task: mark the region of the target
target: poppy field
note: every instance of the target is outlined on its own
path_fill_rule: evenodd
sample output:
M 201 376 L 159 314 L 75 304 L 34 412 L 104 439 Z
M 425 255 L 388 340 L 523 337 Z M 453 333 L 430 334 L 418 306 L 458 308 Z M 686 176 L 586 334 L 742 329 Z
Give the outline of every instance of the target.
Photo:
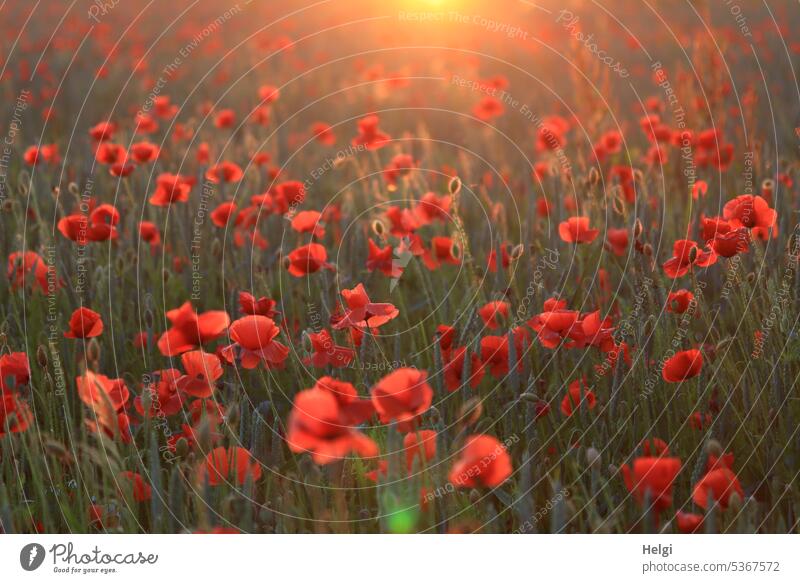
M 0 533 L 797 533 L 800 522 L 800 336 L 800 188 L 800 87 L 794 65 L 800 60 L 800 7 L 793 2 L 432 0 L 44 1 L 0 4 L 3 130 L 0 158 L 0 255 L 7 261 L 0 287 Z

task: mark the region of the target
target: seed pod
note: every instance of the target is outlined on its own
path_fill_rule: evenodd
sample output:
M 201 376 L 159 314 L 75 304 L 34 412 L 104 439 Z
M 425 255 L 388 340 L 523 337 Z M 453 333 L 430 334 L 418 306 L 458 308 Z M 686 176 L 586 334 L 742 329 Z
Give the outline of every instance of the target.
M 451 195 L 457 195 L 460 191 L 462 186 L 462 182 L 458 176 L 453 176 L 448 185 L 448 189 Z
M 470 397 L 461 407 L 458 414 L 458 419 L 460 419 L 464 427 L 470 427 L 477 423 L 483 413 L 482 401 L 476 397 Z
M 694 263 L 696 261 L 698 253 L 697 248 L 698 247 L 693 247 L 689 250 L 688 257 L 690 263 Z
M 47 351 L 44 345 L 39 345 L 36 354 L 37 362 L 41 368 L 45 369 L 48 365 L 48 358 Z
M 379 219 L 375 219 L 372 223 L 371 227 L 374 234 L 382 239 L 385 235 L 386 230 L 384 223 Z
M 705 448 L 706 454 L 711 455 L 718 457 L 722 454 L 722 448 L 720 443 L 715 439 L 710 439 L 705 443 Z

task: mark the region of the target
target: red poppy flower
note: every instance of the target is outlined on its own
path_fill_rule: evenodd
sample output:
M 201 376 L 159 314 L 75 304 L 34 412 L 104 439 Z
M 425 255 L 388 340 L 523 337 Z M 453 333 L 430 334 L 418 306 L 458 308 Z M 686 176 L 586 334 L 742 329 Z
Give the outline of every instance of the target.
M 723 218 L 729 221 L 734 228 L 741 226 L 750 229 L 758 227 L 766 229 L 775 226 L 777 218 L 777 214 L 775 210 L 770 208 L 766 200 L 760 196 L 746 195 L 741 195 L 726 203 L 723 209 Z
M 376 150 L 388 144 L 390 136 L 382 131 L 378 128 L 379 120 L 377 115 L 370 115 L 363 118 L 358 121 L 358 129 L 359 133 L 352 141 L 352 145 L 357 146 L 363 146 L 368 150 Z
M 460 348 L 448 349 L 442 348 L 444 365 L 443 370 L 445 385 L 448 392 L 453 392 L 460 388 L 465 383 L 464 378 L 464 364 L 467 352 L 467 347 L 461 347 Z M 479 385 L 485 374 L 485 370 L 479 355 L 474 352 L 470 354 L 469 383 L 470 387 L 474 389 Z
M 61 161 L 57 145 L 53 144 L 48 145 L 31 146 L 23 153 L 23 160 L 30 165 L 37 165 L 39 162 L 44 161 L 51 164 L 55 164 Z
M 646 502 L 657 512 L 661 512 L 672 504 L 672 491 L 673 483 L 681 469 L 681 462 L 679 458 L 658 456 L 660 457 L 639 457 L 634 460 L 632 469 L 626 464 L 621 467 L 626 488 L 641 506 Z
M 486 95 L 474 107 L 472 111 L 474 116 L 483 121 L 489 121 L 503 114 L 505 110 L 501 101 L 490 95 Z
M 278 313 L 275 309 L 276 301 L 266 297 L 261 297 L 257 299 L 251 294 L 247 292 L 239 292 L 239 304 L 242 312 L 249 315 L 258 315 L 265 316 L 269 318 L 273 318 Z
M 211 221 L 216 227 L 224 228 L 237 211 L 237 208 L 234 202 L 225 202 L 217 206 L 210 214 Z
M 673 383 L 682 382 L 700 374 L 703 364 L 703 357 L 701 352 L 696 349 L 690 349 L 676 354 L 667 360 L 663 365 L 662 376 L 665 381 Z
M 221 355 L 230 365 L 235 362 L 237 351 L 243 368 L 250 369 L 254 368 L 261 364 L 268 368 L 282 366 L 289 353 L 289 348 L 274 339 L 280 334 L 280 330 L 270 318 L 258 315 L 249 315 L 235 321 L 230 325 L 229 334 L 233 343 L 222 349 Z
M 412 427 L 416 418 L 430 408 L 433 397 L 433 390 L 427 382 L 427 373 L 418 369 L 408 368 L 400 368 L 385 376 L 373 386 L 371 391 L 372 401 L 382 423 L 397 421 L 401 430 Z
M 433 270 L 437 269 L 442 263 L 457 265 L 461 264 L 460 256 L 462 247 L 451 238 L 438 236 L 431 239 L 431 247 L 430 252 L 426 251 L 423 256 L 423 261 L 428 269 Z
M 707 473 L 698 481 L 693 490 L 692 498 L 696 505 L 707 510 L 712 501 L 716 502 L 723 510 L 727 509 L 731 497 L 734 493 L 738 495 L 740 501 L 743 500 L 744 493 L 738 479 L 732 470 L 726 467 L 719 467 Z
M 131 156 L 137 163 L 142 164 L 155 161 L 158 157 L 160 153 L 160 149 L 157 145 L 150 142 L 143 141 L 132 144 L 129 152 Z
M 288 254 L 288 272 L 295 277 L 302 277 L 311 273 L 314 273 L 322 269 L 334 270 L 334 266 L 327 262 L 327 252 L 324 246 L 316 243 L 312 243 L 298 248 Z
M 214 183 L 232 183 L 239 182 L 243 176 L 243 171 L 238 165 L 233 162 L 228 161 L 224 161 L 213 166 L 207 170 L 205 175 L 208 180 Z
M 341 293 L 344 298 L 348 308 L 344 315 L 333 324 L 333 329 L 342 329 L 350 327 L 375 330 L 399 315 L 399 310 L 389 303 L 373 303 L 368 296 L 363 284 L 359 284 L 351 290 L 344 289 Z
M 87 308 L 81 307 L 73 312 L 69 322 L 70 330 L 64 333 L 64 337 L 69 338 L 90 338 L 98 336 L 103 332 L 104 327 L 101 315 Z
M 291 228 L 300 233 L 310 233 L 315 237 L 321 239 L 325 234 L 325 229 L 321 222 L 321 213 L 311 210 L 298 212 L 291 221 Z
M 186 301 L 181 307 L 166 312 L 167 319 L 172 323 L 172 327 L 160 337 L 157 344 L 163 356 L 176 356 L 214 340 L 223 334 L 230 322 L 228 314 L 223 311 L 209 311 L 198 315 L 193 308 L 191 302 Z
M 669 455 L 669 449 L 667 444 L 664 440 L 657 438 L 652 438 L 642 442 L 641 446 L 645 457 L 653 457 Z
M 717 233 L 711 241 L 710 246 L 717 255 L 727 258 L 746 252 L 749 248 L 750 233 L 746 228 L 742 228 L 732 229 L 725 233 Z M 756 233 L 760 227 L 754 227 L 751 233 Z
M 27 404 L 19 399 L 15 393 L 5 392 L 0 392 L 0 437 L 4 437 L 9 433 L 20 433 L 26 431 L 33 420 L 33 416 Z
M 176 202 L 186 202 L 192 187 L 192 183 L 186 178 L 177 174 L 162 173 L 156 178 L 156 189 L 149 199 L 150 204 L 157 206 L 168 206 Z
M 311 132 L 315 139 L 320 143 L 327 146 L 333 145 L 336 141 L 336 137 L 331 126 L 329 124 L 322 122 L 316 122 L 311 125 Z
M 299 181 L 286 181 L 276 185 L 274 191 L 274 198 L 275 203 L 280 209 L 282 213 L 286 213 L 289 208 L 302 204 L 305 200 L 306 193 L 304 184 Z
M 274 102 L 280 97 L 280 92 L 278 88 L 271 85 L 263 85 L 259 87 L 258 93 L 259 97 L 264 104 L 269 104 Z
M 688 513 L 680 511 L 676 513 L 675 521 L 679 531 L 684 534 L 690 534 L 698 532 L 703 523 L 704 517 L 702 514 Z
M 371 239 L 368 239 L 368 256 L 366 264 L 367 270 L 371 272 L 378 270 L 387 277 L 398 278 L 402 275 L 403 271 L 399 261 L 396 261 L 394 257 L 394 250 L 392 246 L 388 245 L 382 249 Z
M 506 450 L 504 445 L 495 438 L 488 435 L 471 435 L 467 440 L 449 474 L 449 481 L 457 487 L 463 488 L 482 487 L 493 488 L 498 486 L 508 479 L 512 472 L 511 459 Z
M 42 292 L 47 293 L 51 279 L 54 286 L 58 288 L 58 283 L 55 277 L 55 268 L 47 265 L 42 257 L 36 253 L 31 251 L 23 252 L 14 252 L 9 255 L 8 262 L 8 276 L 11 281 L 11 286 L 13 290 L 23 287 L 25 283 L 30 281 L 31 275 Z
M 487 264 L 488 270 L 492 273 L 497 273 L 497 251 L 493 249 L 489 254 L 487 260 Z M 501 245 L 501 264 L 503 268 L 508 268 L 511 264 L 511 257 L 508 251 L 508 244 Z
M 4 353 L 0 358 L 0 392 L 13 388 L 8 386 L 8 382 L 13 379 L 15 387 L 27 384 L 30 378 L 30 367 L 27 355 L 25 352 Z
M 504 322 L 508 320 L 510 307 L 511 307 L 509 302 L 499 301 L 493 301 L 487 303 L 478 310 L 478 313 L 484 323 L 488 328 L 493 330 L 500 327 L 500 323 L 498 320 L 498 316 L 500 316 Z
M 218 486 L 233 481 L 243 486 L 249 478 L 254 482 L 261 478 L 262 472 L 261 466 L 251 455 L 248 450 L 241 447 L 232 447 L 227 449 L 223 447 L 218 447 L 209 452 L 199 469 L 199 478 L 202 482 L 207 478 L 209 486 Z
M 141 239 L 152 247 L 158 247 L 161 243 L 161 237 L 159 229 L 154 223 L 147 221 L 143 221 L 139 223 L 139 232 Z
M 177 379 L 176 383 L 178 388 L 184 392 L 194 397 L 203 398 L 211 397 L 215 387 L 215 383 L 223 374 L 222 366 L 217 355 L 199 350 L 182 353 L 181 361 L 186 374 Z
M 144 502 L 150 500 L 152 496 L 152 489 L 150 485 L 146 483 L 143 477 L 137 473 L 129 471 L 124 471 L 118 474 L 118 479 L 123 490 L 127 489 L 128 491 L 132 492 L 135 502 Z
M 288 420 L 286 440 L 290 451 L 297 453 L 310 453 L 315 463 L 323 465 L 339 460 L 353 452 L 363 457 L 375 457 L 378 453 L 378 448 L 374 441 L 351 426 L 335 393 L 329 390 L 317 387 L 299 392 L 295 397 L 293 409 Z
M 593 392 L 587 389 L 583 381 L 580 379 L 574 381 L 569 385 L 567 393 L 563 399 L 560 408 L 562 413 L 568 417 L 572 415 L 575 409 L 581 406 L 585 406 L 589 410 L 593 409 L 596 405 L 596 398 Z
M 682 314 L 688 310 L 694 298 L 693 293 L 688 290 L 682 289 L 675 292 L 670 292 L 668 297 L 666 311 L 672 313 Z
M 416 167 L 412 156 L 408 154 L 397 154 L 392 159 L 388 165 L 384 168 L 383 173 L 385 179 L 388 184 L 392 185 L 396 184 L 398 178 L 409 175 L 412 170 Z
M 700 267 L 707 267 L 717 262 L 717 255 L 711 247 L 707 245 L 705 249 L 701 250 L 695 242 L 690 240 L 677 240 L 673 246 L 673 257 L 666 261 L 662 266 L 666 275 L 673 279 L 685 275 L 693 265 Z
M 578 216 L 576 217 L 571 217 L 559 224 L 559 235 L 562 240 L 568 243 L 591 243 L 597 237 L 599 230 L 589 228 L 589 217 Z
M 436 456 L 436 445 L 437 433 L 432 430 L 420 430 L 407 433 L 404 439 L 403 443 L 408 471 L 411 472 L 415 458 L 419 460 L 420 467 L 429 462 Z
M 229 128 L 234 125 L 235 121 L 235 114 L 233 110 L 229 109 L 225 109 L 218 111 L 214 118 L 214 126 L 220 129 Z
M 97 141 L 102 141 L 112 139 L 117 128 L 116 124 L 110 121 L 105 121 L 97 124 L 89 129 L 89 133 L 92 138 Z
M 347 367 L 353 360 L 355 356 L 355 351 L 346 347 L 335 345 L 332 337 L 327 330 L 322 330 L 318 333 L 309 333 L 308 337 L 311 343 L 312 349 L 312 354 L 303 361 L 305 364 L 314 366 L 318 368 L 323 368 L 329 365 L 335 368 Z
M 340 408 L 340 415 L 343 422 L 348 425 L 359 425 L 369 420 L 375 413 L 375 408 L 371 398 L 360 398 L 355 388 L 351 383 L 335 379 L 329 376 L 324 376 L 316 381 L 314 388 L 329 392 L 335 397 Z
M 76 384 L 79 397 L 85 404 L 99 412 L 108 404 L 115 411 L 121 410 L 128 401 L 130 394 L 129 390 L 123 379 L 111 379 L 104 375 L 95 373 L 87 370 L 84 375 L 76 378 Z
M 624 256 L 626 252 L 629 242 L 629 229 L 608 229 L 607 234 L 607 241 L 608 247 L 616 256 Z
M 177 413 L 182 409 L 182 399 L 178 392 L 177 381 L 182 375 L 177 369 L 166 369 L 151 373 L 152 382 L 148 385 L 143 386 L 142 393 L 134 399 L 134 406 L 139 414 L 143 416 L 157 417 L 160 413 L 168 417 Z M 143 398 L 145 391 L 151 405 L 148 411 L 144 411 Z

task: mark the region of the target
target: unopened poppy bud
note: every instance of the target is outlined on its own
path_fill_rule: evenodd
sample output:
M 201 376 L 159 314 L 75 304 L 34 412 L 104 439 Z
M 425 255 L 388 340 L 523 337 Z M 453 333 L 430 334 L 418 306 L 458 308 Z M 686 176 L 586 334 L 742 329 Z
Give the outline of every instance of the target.
M 735 491 L 730 494 L 728 501 L 728 506 L 732 511 L 737 512 L 741 509 L 742 505 L 742 499 L 738 492 Z
M 198 424 L 196 435 L 196 442 L 200 451 L 208 451 L 211 447 L 211 429 L 208 417 L 204 416 Z
M 718 458 L 722 453 L 722 448 L 720 443 L 715 439 L 709 439 L 705 445 L 705 450 L 708 455 L 712 455 Z
M 144 322 L 146 327 L 150 330 L 152 330 L 154 326 L 154 315 L 151 309 L 147 309 L 144 314 Z
M 480 500 L 480 494 L 476 489 L 472 489 L 470 492 L 469 497 L 470 503 L 473 505 L 477 504 Z
M 435 424 L 436 423 L 441 419 L 441 416 L 439 411 L 435 406 L 431 406 L 429 410 L 429 416 L 431 423 Z
M 99 343 L 96 338 L 92 338 L 87 345 L 86 352 L 86 357 L 89 362 L 93 363 L 97 363 L 100 358 L 101 351 Z
M 0 346 L 5 347 L 7 346 L 7 335 L 5 331 L 0 331 Z
M 68 192 L 74 196 L 79 196 L 80 192 L 78 185 L 74 182 L 70 182 L 67 187 Z
M 587 464 L 590 468 L 600 462 L 600 454 L 598 450 L 593 447 L 589 447 L 586 452 L 586 457 Z
M 749 272 L 746 277 L 747 282 L 750 284 L 751 284 L 755 281 L 756 277 L 756 274 L 753 272 Z
M 461 258 L 461 253 L 462 251 L 461 246 L 457 241 L 453 240 L 451 248 L 451 254 L 455 259 L 460 260 Z
M 285 255 L 282 259 L 282 265 L 284 269 L 288 269 L 291 265 L 291 261 L 289 257 Z
M 651 244 L 647 243 L 643 245 L 643 254 L 648 257 L 651 257 L 653 254 L 653 249 Z
M 371 227 L 374 234 L 379 237 L 383 238 L 385 234 L 386 229 L 384 223 L 379 219 L 375 219 L 372 223 Z
M 60 195 L 60 187 L 56 185 L 52 189 L 52 193 L 55 198 L 58 198 Z
M 643 226 L 641 221 L 638 217 L 634 223 L 633 233 L 634 239 L 638 239 L 642 236 L 643 232 Z
M 763 179 L 761 189 L 761 194 L 765 199 L 770 200 L 771 197 L 774 191 L 775 184 L 774 180 L 768 178 L 764 180 Z
M 182 458 L 186 457 L 189 452 L 189 445 L 188 440 L 184 437 L 180 437 L 177 441 L 175 445 L 177 455 Z
M 14 209 L 14 205 L 12 200 L 8 199 L 3 204 L 3 211 L 7 213 L 11 213 Z
M 47 351 L 43 345 L 39 345 L 36 354 L 37 362 L 41 368 L 47 368 L 48 364 L 48 358 Z
M 451 178 L 451 179 L 448 185 L 448 189 L 451 195 L 455 195 L 459 193 L 461 189 L 462 184 L 460 179 L 457 175 Z
M 465 427 L 473 426 L 480 418 L 483 412 L 482 401 L 476 397 L 472 397 L 464 403 L 461 407 L 458 414 L 458 419 L 461 419 Z
M 511 260 L 514 261 L 518 260 L 522 256 L 524 252 L 524 244 L 518 244 L 511 249 L 510 256 Z
M 697 247 L 691 247 L 688 254 L 688 258 L 690 262 L 690 263 L 694 263 L 696 260 L 698 253 Z
M 169 271 L 165 269 L 165 270 L 162 271 L 162 277 L 163 281 L 165 284 L 169 281 L 170 277 L 170 275 Z
M 589 184 L 593 186 L 597 185 L 600 181 L 600 176 L 599 172 L 596 167 L 592 166 L 589 172 Z
M 537 397 L 534 393 L 526 392 L 525 392 L 520 395 L 520 399 L 521 399 L 528 402 L 534 403 L 538 403 L 540 400 L 538 396 Z
M 313 352 L 313 345 L 310 337 L 308 331 L 303 331 L 301 338 L 301 343 L 303 350 L 307 353 Z

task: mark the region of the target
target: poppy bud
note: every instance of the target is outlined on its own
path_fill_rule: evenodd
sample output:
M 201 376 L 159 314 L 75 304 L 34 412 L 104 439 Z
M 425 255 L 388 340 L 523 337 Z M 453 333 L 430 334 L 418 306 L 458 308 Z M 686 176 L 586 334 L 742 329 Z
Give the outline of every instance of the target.
M 68 192 L 74 196 L 79 196 L 80 192 L 78 185 L 74 182 L 70 182 L 67 188 Z
M 308 331 L 307 330 L 302 333 L 301 342 L 302 348 L 304 352 L 309 354 L 313 352 L 313 345 Z
M 58 186 L 54 186 L 52 189 L 52 193 L 55 198 L 58 198 L 60 195 L 60 187 Z
M 749 284 L 751 284 L 755 281 L 756 277 L 756 274 L 753 272 L 751 272 L 747 274 L 746 279 Z
M 775 184 L 774 180 L 768 178 L 762 181 L 761 192 L 762 197 L 769 201 L 771 200 L 772 195 L 774 191 Z
M 483 412 L 482 401 L 475 397 L 470 397 L 461 407 L 458 414 L 458 418 L 462 421 L 464 427 L 469 427 L 475 424 L 480 418 Z
M 639 239 L 641 236 L 643 232 L 643 226 L 641 221 L 638 217 L 635 221 L 634 226 L 633 233 L 634 239 Z
M 375 219 L 372 223 L 371 227 L 374 234 L 379 237 L 383 238 L 385 234 L 385 227 L 383 223 L 380 219 Z
M 291 265 L 291 261 L 289 257 L 288 256 L 284 256 L 282 260 L 282 265 L 283 269 L 288 269 Z
M 722 448 L 720 443 L 715 439 L 709 439 L 705 445 L 705 451 L 707 455 L 712 455 L 719 458 L 722 453 Z
M 697 247 L 692 247 L 689 249 L 688 258 L 690 263 L 694 263 L 696 260 L 698 253 Z
M 518 260 L 522 256 L 524 252 L 524 244 L 518 244 L 512 248 L 510 255 L 511 260 L 514 261 Z
M 537 397 L 534 393 L 526 392 L 525 392 L 520 395 L 520 399 L 533 403 L 538 403 L 540 400 L 538 396 Z
M 732 511 L 737 512 L 741 509 L 742 503 L 742 499 L 738 492 L 734 491 L 730 495 L 728 499 L 728 506 Z
M 204 416 L 203 417 L 198 424 L 196 434 L 197 435 L 196 442 L 200 451 L 209 451 L 211 448 L 211 429 L 208 417 Z
M 96 338 L 92 338 L 89 342 L 86 349 L 86 357 L 89 362 L 93 363 L 97 363 L 99 360 L 101 352 L 99 343 Z
M 3 211 L 7 213 L 11 213 L 14 209 L 14 205 L 12 200 L 9 199 L 4 202 L 3 207 Z
M 451 178 L 451 179 L 448 185 L 448 189 L 451 195 L 455 195 L 459 193 L 461 189 L 462 184 L 460 179 L 457 175 Z
M 189 452 L 189 447 L 188 440 L 184 437 L 180 437 L 176 443 L 176 452 L 178 456 L 182 458 L 186 457 Z
M 454 239 L 451 246 L 451 254 L 455 259 L 460 260 L 461 258 L 461 245 Z
M 590 170 L 588 180 L 589 178 L 589 184 L 593 186 L 597 185 L 600 181 L 600 176 L 599 172 L 596 167 L 592 166 Z
M 470 492 L 469 497 L 470 502 L 472 505 L 476 505 L 480 500 L 480 494 L 476 489 L 472 489 Z
M 430 419 L 431 423 L 435 424 L 442 419 L 439 411 L 438 410 L 435 406 L 431 406 L 428 412 Z
M 48 360 L 47 351 L 43 345 L 39 345 L 36 354 L 37 362 L 41 368 L 47 368 L 48 364 Z
M 597 464 L 600 460 L 600 454 L 598 450 L 593 447 L 589 447 L 586 452 L 586 456 L 587 466 L 591 467 Z
M 144 312 L 144 322 L 146 327 L 150 330 L 152 330 L 154 325 L 154 316 L 152 310 L 148 309 Z
M 166 284 L 169 280 L 170 279 L 170 275 L 169 271 L 165 269 L 162 273 L 163 282 Z
M 644 243 L 642 250 L 644 255 L 650 258 L 653 254 L 653 249 L 651 244 L 647 243 L 645 245 Z
M 2 347 L 6 347 L 7 345 L 7 335 L 5 331 L 1 331 L 0 334 L 0 346 Z

